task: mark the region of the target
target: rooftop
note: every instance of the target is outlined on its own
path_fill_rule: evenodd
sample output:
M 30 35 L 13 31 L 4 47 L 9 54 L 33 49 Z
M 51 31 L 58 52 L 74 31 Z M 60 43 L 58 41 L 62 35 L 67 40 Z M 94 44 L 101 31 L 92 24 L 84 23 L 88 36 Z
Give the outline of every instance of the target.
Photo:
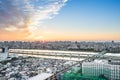
M 27 80 L 44 80 L 52 76 L 54 74 L 48 73 L 40 73 L 42 74 L 38 74 L 38 75 L 33 77 Z

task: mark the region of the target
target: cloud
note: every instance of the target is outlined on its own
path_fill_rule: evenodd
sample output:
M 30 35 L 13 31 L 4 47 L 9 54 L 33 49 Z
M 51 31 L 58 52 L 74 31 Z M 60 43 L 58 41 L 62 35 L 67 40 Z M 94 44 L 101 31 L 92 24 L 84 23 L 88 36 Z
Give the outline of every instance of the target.
M 27 31 L 33 35 L 31 36 L 33 36 L 35 32 L 38 28 L 40 29 L 42 22 L 47 19 L 51 19 L 55 17 L 54 16 L 58 14 L 59 10 L 64 6 L 67 1 L 68 0 L 0 0 L 0 28 L 1 30 L 10 31 L 10 32 L 12 31 L 16 31 L 23 32 Z

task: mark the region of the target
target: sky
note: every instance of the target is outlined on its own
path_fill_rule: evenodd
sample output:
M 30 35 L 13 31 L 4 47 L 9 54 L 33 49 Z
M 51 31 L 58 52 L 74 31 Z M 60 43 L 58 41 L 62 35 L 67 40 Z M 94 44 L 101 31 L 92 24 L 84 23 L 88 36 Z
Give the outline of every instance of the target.
M 0 39 L 1 41 L 10 40 L 36 40 L 57 41 L 61 40 L 63 41 L 70 40 L 74 41 L 87 40 L 120 40 L 120 0 L 0 0 Z

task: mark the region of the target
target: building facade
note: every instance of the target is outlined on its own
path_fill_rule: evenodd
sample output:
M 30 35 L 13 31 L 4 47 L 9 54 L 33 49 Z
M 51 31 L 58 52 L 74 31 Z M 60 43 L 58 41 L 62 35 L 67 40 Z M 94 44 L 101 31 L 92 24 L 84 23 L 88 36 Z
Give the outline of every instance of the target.
M 82 74 L 85 76 L 98 77 L 103 76 L 109 79 L 110 80 L 120 80 L 120 61 L 105 60 L 94 60 L 96 61 L 88 62 L 83 62 L 82 67 Z
M 9 54 L 9 50 L 8 47 L 2 47 L 1 51 L 0 52 L 0 61 L 6 60 L 7 59 Z

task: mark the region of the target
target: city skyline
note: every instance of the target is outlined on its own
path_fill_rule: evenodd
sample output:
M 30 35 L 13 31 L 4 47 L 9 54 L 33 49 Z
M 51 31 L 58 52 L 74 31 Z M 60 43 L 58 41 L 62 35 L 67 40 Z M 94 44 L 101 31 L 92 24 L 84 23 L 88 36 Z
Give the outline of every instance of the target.
M 63 40 L 73 40 L 71 41 L 80 40 L 120 40 L 120 13 L 120 9 L 119 11 L 120 5 L 120 0 L 45 0 L 47 1 L 41 0 L 16 0 L 12 1 L 8 0 L 0 0 L 0 39 L 1 41 L 8 40 L 44 40 L 48 41 Z

